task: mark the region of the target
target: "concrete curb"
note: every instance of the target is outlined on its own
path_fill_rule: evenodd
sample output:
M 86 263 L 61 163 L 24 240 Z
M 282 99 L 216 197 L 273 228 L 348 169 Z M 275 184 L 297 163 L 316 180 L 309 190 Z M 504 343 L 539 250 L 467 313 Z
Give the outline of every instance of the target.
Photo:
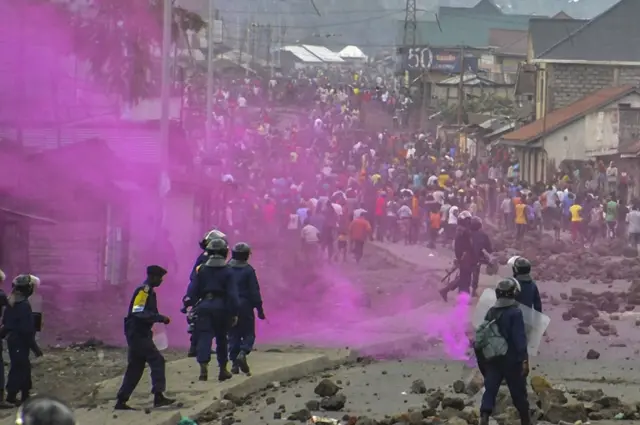
M 117 425 L 124 423 L 131 425 L 176 425 L 182 416 L 194 417 L 207 411 L 215 411 L 220 407 L 225 395 L 230 394 L 236 397 L 244 397 L 267 388 L 271 382 L 277 381 L 282 383 L 325 371 L 356 360 L 358 356 L 357 351 L 348 349 L 316 350 L 306 347 L 292 346 L 294 347 L 282 346 L 278 347 L 261 347 L 260 351 L 265 352 L 281 353 L 285 356 L 280 363 L 271 361 L 273 365 L 249 377 L 243 377 L 237 381 L 232 380 L 221 384 L 214 382 L 204 391 L 197 389 L 191 405 L 165 409 L 152 409 L 150 414 L 145 415 L 140 412 L 116 412 L 112 410 L 106 399 L 102 399 L 95 408 L 78 409 L 76 413 L 78 422 L 96 425 Z M 8 418 L 2 418 L 0 425 L 9 425 Z M 178 379 L 193 379 L 183 374 Z M 187 360 L 183 359 L 178 362 Z
M 335 367 L 339 365 L 353 361 L 357 358 L 357 354 L 349 350 L 343 358 L 332 358 L 326 355 L 299 363 L 294 365 L 284 366 L 280 369 L 258 375 L 252 376 L 244 381 L 224 390 L 220 390 L 217 396 L 217 400 L 201 402 L 193 406 L 178 412 L 171 412 L 167 418 L 157 419 L 153 422 L 153 425 L 176 425 L 181 418 L 186 416 L 192 418 L 206 411 L 219 409 L 222 401 L 226 395 L 231 394 L 236 397 L 244 397 L 260 391 L 267 388 L 272 382 L 277 381 L 282 383 L 302 378 L 308 375 L 318 373 Z

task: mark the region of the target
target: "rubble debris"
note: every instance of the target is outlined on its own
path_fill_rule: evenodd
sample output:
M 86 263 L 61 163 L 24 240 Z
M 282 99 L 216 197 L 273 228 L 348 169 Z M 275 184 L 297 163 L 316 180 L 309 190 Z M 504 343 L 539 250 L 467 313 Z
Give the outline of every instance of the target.
M 589 350 L 586 355 L 586 359 L 593 360 L 597 359 L 600 357 L 600 353 L 597 351 L 593 349 L 589 349 Z
M 320 409 L 328 411 L 339 411 L 345 406 L 347 398 L 344 394 L 340 393 L 327 397 L 323 398 L 320 403 Z
M 453 389 L 455 393 L 460 394 L 465 392 L 467 386 L 465 385 L 464 381 L 460 380 L 458 380 L 453 383 Z
M 314 393 L 321 397 L 329 397 L 333 396 L 338 393 L 341 388 L 331 380 L 326 378 L 321 380 L 315 388 Z
M 417 379 L 412 382 L 410 390 L 412 394 L 425 394 L 427 391 L 426 385 L 422 379 Z

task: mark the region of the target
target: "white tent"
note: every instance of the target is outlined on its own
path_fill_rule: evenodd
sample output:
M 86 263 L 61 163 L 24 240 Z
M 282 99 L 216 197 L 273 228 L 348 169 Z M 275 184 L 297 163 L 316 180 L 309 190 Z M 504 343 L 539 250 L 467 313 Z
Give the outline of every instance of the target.
M 367 56 L 358 47 L 353 45 L 349 45 L 342 49 L 338 54 L 341 58 L 348 59 L 367 59 Z

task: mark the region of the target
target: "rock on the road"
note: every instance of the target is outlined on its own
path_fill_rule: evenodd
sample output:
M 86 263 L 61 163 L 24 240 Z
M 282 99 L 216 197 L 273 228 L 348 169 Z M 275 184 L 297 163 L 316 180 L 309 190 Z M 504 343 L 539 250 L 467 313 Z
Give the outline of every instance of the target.
M 344 366 L 334 371 L 332 377 L 312 377 L 257 395 L 249 405 L 235 407 L 234 418 L 244 423 L 280 423 L 269 421 L 272 416 L 299 421 L 308 416 L 332 420 L 341 420 L 350 425 L 423 425 L 444 422 L 455 425 L 475 425 L 478 420 L 478 395 L 467 395 L 461 376 L 467 372 L 460 363 L 395 361 L 358 365 Z M 601 379 L 596 383 L 590 383 L 592 367 L 581 363 L 563 362 L 534 365 L 536 375 L 532 376 L 529 396 L 535 419 L 541 422 L 557 423 L 617 419 L 640 419 L 638 400 L 624 398 L 635 393 L 640 400 L 640 384 L 620 382 L 624 378 L 640 378 L 640 372 L 628 372 L 630 361 L 623 365 L 613 364 L 601 367 Z M 512 404 L 508 390 L 504 387 L 499 390 L 494 417 L 499 424 L 513 424 L 519 421 L 518 414 Z M 344 383 L 335 395 L 322 397 L 314 390 L 324 381 Z M 278 400 L 270 405 L 263 402 L 268 396 Z M 422 383 L 427 390 L 422 393 Z M 316 419 L 321 423 L 325 419 Z

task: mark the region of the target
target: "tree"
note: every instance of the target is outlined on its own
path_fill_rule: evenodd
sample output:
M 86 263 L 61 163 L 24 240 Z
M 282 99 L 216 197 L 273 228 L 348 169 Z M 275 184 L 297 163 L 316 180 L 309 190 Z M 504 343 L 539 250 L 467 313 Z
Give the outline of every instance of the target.
M 124 101 L 135 103 L 156 94 L 159 86 L 160 56 L 162 40 L 163 0 L 95 0 L 88 6 L 77 7 L 71 2 L 61 5 L 55 0 L 31 0 L 32 2 L 56 4 L 56 10 L 69 23 L 73 33 L 75 54 L 88 62 L 94 77 L 101 81 L 109 92 L 120 95 Z M 189 30 L 197 32 L 207 25 L 199 15 L 174 5 L 172 35 L 175 42 Z

